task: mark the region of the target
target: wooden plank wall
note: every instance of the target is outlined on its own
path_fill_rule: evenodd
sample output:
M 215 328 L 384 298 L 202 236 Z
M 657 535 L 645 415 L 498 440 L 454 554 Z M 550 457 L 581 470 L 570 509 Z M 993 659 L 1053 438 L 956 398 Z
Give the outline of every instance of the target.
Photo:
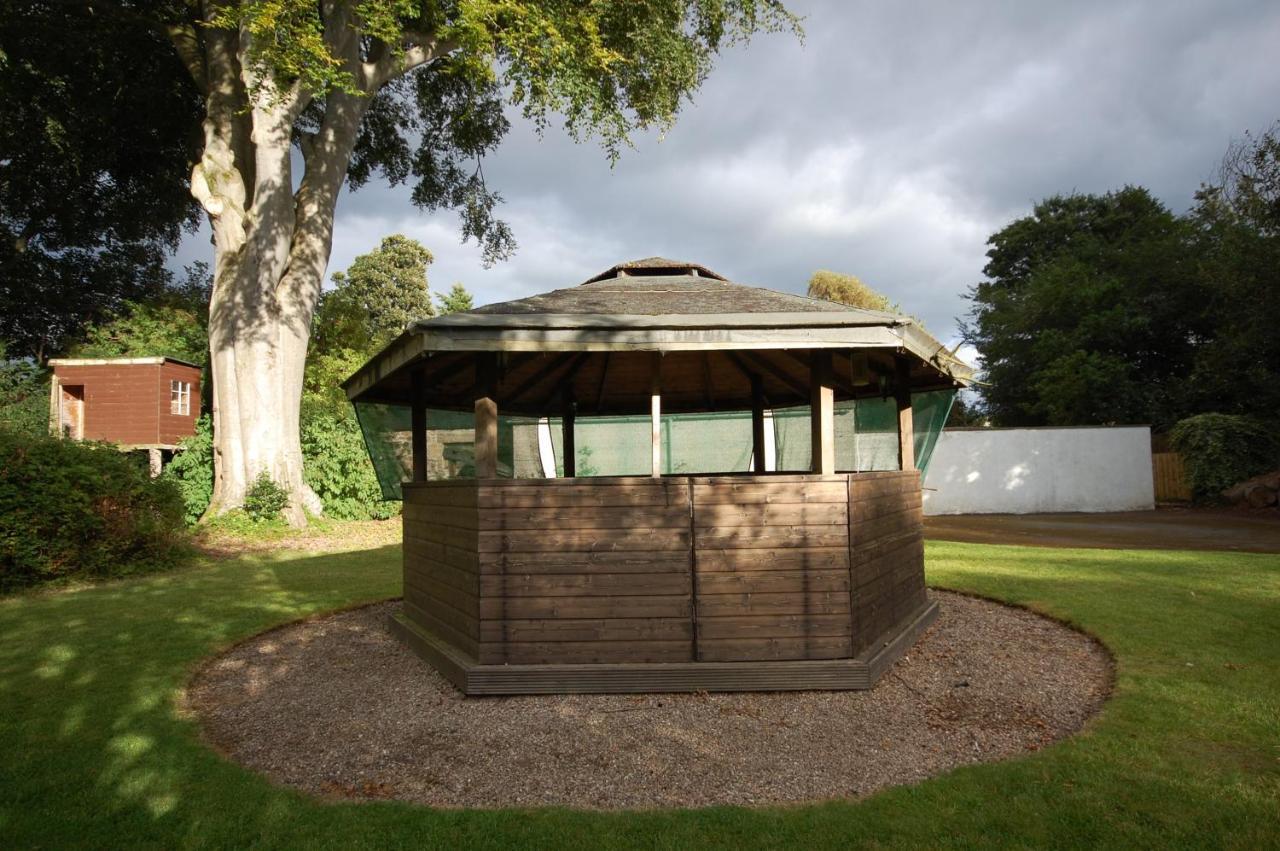
M 848 658 L 851 654 L 847 488 L 844 476 L 772 476 L 768 477 L 699 477 L 693 479 L 698 661 L 722 661 Z
M 853 475 L 848 479 L 850 538 L 851 607 L 853 612 L 853 653 L 860 653 L 926 603 L 923 567 L 923 528 L 922 501 L 918 471 L 891 471 Z
M 1159 502 L 1174 501 L 1189 501 L 1193 495 L 1187 482 L 1182 457 L 1178 452 L 1154 452 L 1152 456 L 1155 500 Z
M 154 444 L 159 442 L 158 417 L 157 408 L 159 364 L 56 365 L 55 372 L 62 386 L 84 386 L 83 439 L 111 441 L 126 444 Z M 166 388 L 165 404 L 168 399 Z
M 478 553 L 480 596 L 480 663 L 498 664 L 641 662 L 692 661 L 693 653 L 689 486 L 681 479 L 600 478 L 587 483 L 571 480 L 531 480 L 481 484 L 478 489 Z
M 918 473 L 889 472 L 848 476 L 796 475 L 444 482 L 405 485 L 405 614 L 482 665 L 841 659 L 858 655 L 924 605 L 922 520 Z
M 405 612 L 409 618 L 472 657 L 479 653 L 480 621 L 477 490 L 475 482 L 450 482 L 427 485 L 404 484 L 403 489 L 403 545 Z

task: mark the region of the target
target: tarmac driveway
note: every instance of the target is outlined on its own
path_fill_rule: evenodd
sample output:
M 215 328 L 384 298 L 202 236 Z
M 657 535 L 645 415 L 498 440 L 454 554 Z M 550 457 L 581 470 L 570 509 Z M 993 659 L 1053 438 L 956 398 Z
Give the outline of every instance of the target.
M 1257 511 L 1203 509 L 1183 507 L 1163 507 L 1153 511 L 1091 514 L 1083 513 L 1013 515 L 1001 514 L 929 516 L 925 518 L 925 538 L 976 543 L 1009 544 L 1056 547 L 1203 550 L 1280 553 L 1280 511 L 1269 509 Z

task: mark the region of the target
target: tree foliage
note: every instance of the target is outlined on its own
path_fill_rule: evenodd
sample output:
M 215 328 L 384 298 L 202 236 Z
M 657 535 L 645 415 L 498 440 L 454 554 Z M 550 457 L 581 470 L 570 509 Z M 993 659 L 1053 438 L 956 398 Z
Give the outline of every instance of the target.
M 1275 435 L 1274 426 L 1246 416 L 1209 413 L 1193 416 L 1178 422 L 1171 432 L 1172 446 L 1183 456 L 1188 480 L 1194 496 L 1201 500 L 1217 500 L 1225 489 L 1256 475 L 1274 470 L 1280 465 L 1280 442 Z
M 1193 209 L 1177 217 L 1143 189 L 1131 187 L 1104 195 L 1058 196 L 1039 203 L 1031 216 L 1013 222 L 990 238 L 985 280 L 971 291 L 973 307 L 964 335 L 982 352 L 990 386 L 981 388 L 986 412 L 997 425 L 1063 425 L 1147 421 L 1160 431 L 1191 415 L 1216 412 L 1273 418 L 1280 405 L 1280 194 L 1280 124 L 1230 146 L 1216 182 L 1200 187 Z
M 166 289 L 147 301 L 126 302 L 120 311 L 87 328 L 80 340 L 68 347 L 72 356 L 100 358 L 167 356 L 201 365 L 207 362 L 208 334 L 208 301 L 211 284 L 207 264 L 197 263 L 187 269 L 186 277 L 182 283 Z
M 198 210 L 185 181 L 196 155 L 202 102 L 161 30 L 117 11 L 115 4 L 0 1 L 0 167 L 0 337 L 10 344 L 12 354 L 26 354 L 40 360 L 59 353 L 84 325 L 121 308 L 124 302 L 156 294 L 169 282 L 163 255 L 176 245 L 184 228 L 195 225 Z
M 825 270 L 819 270 L 814 272 L 809 281 L 807 293 L 809 297 L 831 301 L 863 309 L 882 311 L 896 311 L 896 306 L 891 303 L 889 298 L 862 282 L 857 276 Z
M 1031 216 L 1013 222 L 990 238 L 985 280 L 970 291 L 974 307 L 963 333 L 981 351 L 989 385 L 981 388 L 986 412 L 997 425 L 1064 425 L 1148 422 L 1167 428 L 1183 413 L 1182 386 L 1193 365 L 1198 333 L 1198 290 L 1191 266 L 1191 229 L 1142 188 L 1131 187 L 1103 195 L 1055 196 L 1037 204 Z
M 335 287 L 322 296 L 315 318 L 314 346 L 319 349 L 349 348 L 363 351 L 380 349 L 400 334 L 415 320 L 435 314 L 427 278 L 427 267 L 434 260 L 429 250 L 416 241 L 401 235 L 391 235 L 383 239 L 375 251 L 357 257 L 345 272 L 336 272 L 332 277 Z
M 442 315 L 447 315 L 453 313 L 469 311 L 474 307 L 472 294 L 459 282 L 455 282 L 448 293 L 442 294 L 437 294 L 438 306 L 438 312 Z

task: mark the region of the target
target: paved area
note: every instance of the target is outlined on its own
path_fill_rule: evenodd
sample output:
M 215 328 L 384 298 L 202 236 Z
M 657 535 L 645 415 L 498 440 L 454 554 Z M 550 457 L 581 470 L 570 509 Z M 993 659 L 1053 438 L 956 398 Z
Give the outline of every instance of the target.
M 1269 509 L 1254 512 L 1173 507 L 1162 507 L 1153 511 L 1094 514 L 963 515 L 931 516 L 925 518 L 926 537 L 931 539 L 983 543 L 1062 547 L 1202 550 L 1280 553 L 1280 511 Z

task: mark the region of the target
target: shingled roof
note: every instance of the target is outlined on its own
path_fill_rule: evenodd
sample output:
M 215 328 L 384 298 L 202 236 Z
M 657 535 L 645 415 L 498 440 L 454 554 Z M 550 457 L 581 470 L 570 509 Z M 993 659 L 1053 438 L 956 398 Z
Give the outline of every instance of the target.
M 833 302 L 756 287 L 737 284 L 702 265 L 656 257 L 617 264 L 579 285 L 515 300 L 487 305 L 465 313 L 473 315 L 526 315 L 530 314 L 648 316 L 668 315 L 838 313 L 851 320 L 856 313 L 869 324 L 891 324 L 896 320 L 911 321 L 896 314 L 864 310 Z M 421 325 L 452 324 L 447 316 L 423 321 Z
M 801 295 L 736 284 L 701 264 L 652 257 L 617 264 L 575 286 L 419 321 L 343 384 L 351 399 L 369 392 L 389 399 L 409 393 L 405 370 L 410 364 L 433 358 L 465 359 L 478 352 L 539 353 L 550 355 L 615 352 L 615 363 L 627 353 L 838 349 L 912 353 L 920 360 L 920 382 L 964 383 L 973 371 L 956 360 L 908 315 L 862 309 Z

